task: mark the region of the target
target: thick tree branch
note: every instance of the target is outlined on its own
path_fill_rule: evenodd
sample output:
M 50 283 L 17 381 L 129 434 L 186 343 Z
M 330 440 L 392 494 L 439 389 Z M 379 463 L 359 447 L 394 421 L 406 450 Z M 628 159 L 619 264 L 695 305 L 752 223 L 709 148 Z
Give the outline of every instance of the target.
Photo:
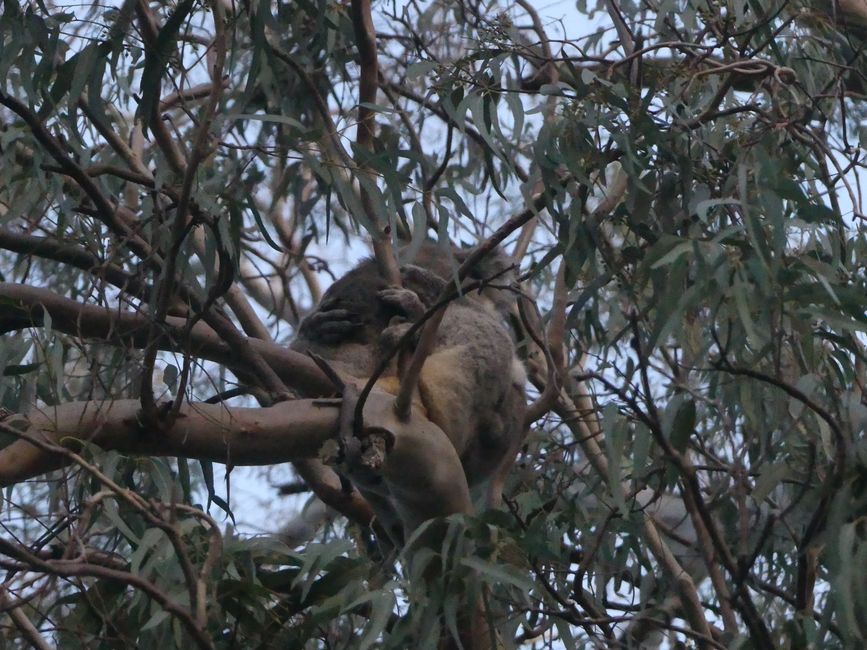
M 141 420 L 141 407 L 138 400 L 129 399 L 101 402 L 71 402 L 33 412 L 28 416 L 29 425 L 19 434 L 23 437 L 0 451 L 0 485 L 10 485 L 68 464 L 70 459 L 28 442 L 34 440 L 77 450 L 84 442 L 124 453 L 158 456 L 178 456 L 238 465 L 266 465 L 315 457 L 323 443 L 331 437 L 336 427 L 338 411 L 334 403 L 314 400 L 292 400 L 265 408 L 228 407 L 223 404 L 188 403 L 183 405 L 175 422 L 157 432 L 146 429 Z M 10 431 L 7 420 L 4 430 Z
M 41 326 L 46 313 L 51 316 L 52 328 L 71 335 L 141 348 L 146 344 L 149 320 L 145 314 L 93 305 L 82 304 L 44 289 L 9 283 L 0 283 L 0 299 L 6 302 L 0 317 L 0 333 Z M 160 343 L 163 350 L 185 352 L 214 361 L 236 370 L 251 372 L 245 360 L 238 354 L 238 350 L 205 324 L 197 323 L 188 332 L 186 319 L 168 316 L 162 326 L 167 334 Z M 286 384 L 309 396 L 328 395 L 333 393 L 333 385 L 310 358 L 277 344 L 248 338 L 248 346 L 262 357 Z M 185 345 L 185 337 L 189 337 L 189 346 Z
M 142 348 L 147 342 L 149 319 L 143 314 L 93 305 L 85 305 L 43 289 L 16 284 L 0 283 L 0 300 L 7 301 L 0 318 L 0 333 L 42 325 L 46 313 L 51 316 L 53 330 L 85 338 L 102 340 L 114 344 Z M 189 328 L 186 319 L 168 316 L 162 325 L 166 334 L 160 341 L 161 349 L 186 353 L 222 364 L 240 374 L 254 373 L 240 349 L 202 322 Z M 271 342 L 243 337 L 243 343 L 287 385 L 307 396 L 331 395 L 335 387 L 310 358 Z M 357 491 L 345 492 L 333 470 L 312 459 L 304 459 L 295 463 L 296 468 L 322 500 L 353 520 L 365 524 L 370 522 L 372 512 Z
M 317 459 L 323 445 L 334 438 L 339 426 L 339 400 L 292 400 L 265 408 L 239 408 L 199 403 L 181 405 L 177 417 L 158 432 L 147 430 L 138 399 L 100 402 L 72 402 L 32 412 L 23 424 L 15 415 L 0 423 L 3 432 L 20 438 L 0 451 L 0 485 L 10 485 L 83 459 L 68 450 L 89 443 L 125 453 L 180 456 L 237 465 L 268 465 L 283 462 Z M 449 439 L 436 425 L 416 414 L 405 422 L 396 420 L 391 394 L 372 392 L 364 408 L 364 440 L 386 439 L 385 453 L 364 464 L 361 471 L 380 475 L 408 532 L 430 518 L 473 511 L 461 461 Z M 329 479 L 316 464 L 302 464 L 302 469 L 320 473 L 304 479 L 320 482 Z M 344 503 L 350 495 L 344 492 Z

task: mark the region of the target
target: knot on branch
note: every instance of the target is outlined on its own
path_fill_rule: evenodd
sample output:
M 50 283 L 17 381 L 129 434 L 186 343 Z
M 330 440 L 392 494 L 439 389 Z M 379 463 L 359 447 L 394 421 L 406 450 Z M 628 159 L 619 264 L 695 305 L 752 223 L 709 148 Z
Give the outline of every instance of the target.
M 361 452 L 358 462 L 361 467 L 375 471 L 381 471 L 386 459 L 387 455 L 394 446 L 395 440 L 395 435 L 391 431 L 374 427 L 363 432 L 363 436 L 360 441 Z
M 141 435 L 165 433 L 171 429 L 180 415 L 176 408 L 174 410 L 174 400 L 168 400 L 155 404 L 153 409 L 145 408 L 140 409 L 136 417 L 136 425 Z
M 381 471 L 387 456 L 395 444 L 397 432 L 385 424 L 373 422 L 369 427 L 363 424 L 359 430 L 353 430 L 353 413 L 358 400 L 358 391 L 350 384 L 345 384 L 340 407 L 340 425 L 337 437 L 322 444 L 319 453 L 319 458 L 323 463 L 333 466 L 345 466 L 350 472 L 354 469 L 362 468 L 376 472 Z

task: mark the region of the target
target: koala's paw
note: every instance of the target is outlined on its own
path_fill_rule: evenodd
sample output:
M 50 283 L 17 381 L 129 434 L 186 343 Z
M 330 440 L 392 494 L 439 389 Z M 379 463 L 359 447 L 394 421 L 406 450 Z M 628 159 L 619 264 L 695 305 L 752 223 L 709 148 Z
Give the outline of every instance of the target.
M 417 294 L 413 290 L 397 287 L 392 287 L 378 291 L 378 299 L 385 304 L 395 310 L 409 320 L 415 320 L 421 317 L 426 311 L 426 307 Z
M 447 281 L 441 278 L 434 273 L 424 268 L 413 265 L 407 265 L 401 268 L 402 285 L 406 287 L 411 287 L 419 297 L 422 303 L 432 304 L 447 285 Z
M 328 310 L 318 310 L 309 315 L 302 323 L 300 329 L 300 334 L 309 340 L 324 343 L 339 343 L 355 334 L 363 325 L 359 315 L 354 312 L 344 309 L 332 309 Z
M 406 322 L 396 318 L 380 333 L 380 345 L 385 349 L 390 349 L 395 348 L 412 326 L 412 323 Z

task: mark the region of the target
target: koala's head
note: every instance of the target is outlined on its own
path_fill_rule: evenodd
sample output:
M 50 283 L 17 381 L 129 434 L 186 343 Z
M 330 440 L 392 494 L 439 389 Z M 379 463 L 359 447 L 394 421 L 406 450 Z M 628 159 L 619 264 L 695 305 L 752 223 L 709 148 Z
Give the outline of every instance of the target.
M 474 289 L 468 293 L 469 296 L 479 298 L 505 317 L 513 311 L 513 307 L 516 303 L 517 274 L 515 262 L 505 251 L 498 247 L 486 254 L 471 270 L 464 282 L 465 285 L 476 285 Z M 433 242 L 424 242 L 413 254 L 409 254 L 409 247 L 403 250 L 407 258 L 401 262 L 424 268 L 438 276 L 448 283 L 454 281 L 459 267 L 475 249 L 449 246 L 444 247 Z M 482 283 L 481 292 L 477 286 Z
M 517 281 L 518 276 L 517 267 L 512 257 L 507 254 L 504 250 L 498 247 L 488 253 L 472 269 L 468 277 L 469 281 L 474 283 L 479 282 L 484 284 L 480 295 L 490 302 L 496 311 L 506 318 L 511 313 L 516 302 L 518 286 Z M 464 260 L 471 253 L 472 249 L 462 252 Z

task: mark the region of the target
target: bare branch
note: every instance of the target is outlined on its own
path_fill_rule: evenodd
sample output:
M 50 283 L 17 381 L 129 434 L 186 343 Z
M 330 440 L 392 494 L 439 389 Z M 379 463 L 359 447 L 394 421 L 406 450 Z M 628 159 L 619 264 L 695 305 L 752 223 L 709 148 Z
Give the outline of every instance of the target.
M 144 300 L 148 298 L 151 290 L 138 276 L 131 275 L 118 266 L 100 258 L 81 247 L 48 237 L 39 237 L 3 228 L 0 232 L 0 248 L 26 255 L 35 255 L 62 263 L 85 271 L 97 278 L 103 279 L 114 286 Z
M 697 589 L 695 584 L 690 576 L 677 561 L 668 546 L 662 542 L 653 520 L 645 515 L 643 519 L 645 535 L 651 550 L 657 560 L 672 578 L 686 611 L 686 616 L 694 630 L 706 637 L 712 639 L 711 629 L 705 617 L 704 609 L 698 595 Z
M 264 465 L 316 457 L 322 444 L 332 437 L 337 425 L 338 410 L 333 403 L 314 400 L 291 400 L 266 408 L 245 408 L 187 402 L 181 408 L 177 419 L 157 432 L 148 430 L 141 417 L 141 406 L 138 400 L 127 399 L 104 402 L 72 402 L 31 412 L 25 430 L 14 429 L 8 423 L 0 423 L 0 429 L 22 438 L 0 451 L 0 485 L 10 485 L 66 465 L 72 460 L 53 447 L 80 449 L 82 444 L 89 443 L 124 453 L 159 456 L 178 456 L 238 465 Z

